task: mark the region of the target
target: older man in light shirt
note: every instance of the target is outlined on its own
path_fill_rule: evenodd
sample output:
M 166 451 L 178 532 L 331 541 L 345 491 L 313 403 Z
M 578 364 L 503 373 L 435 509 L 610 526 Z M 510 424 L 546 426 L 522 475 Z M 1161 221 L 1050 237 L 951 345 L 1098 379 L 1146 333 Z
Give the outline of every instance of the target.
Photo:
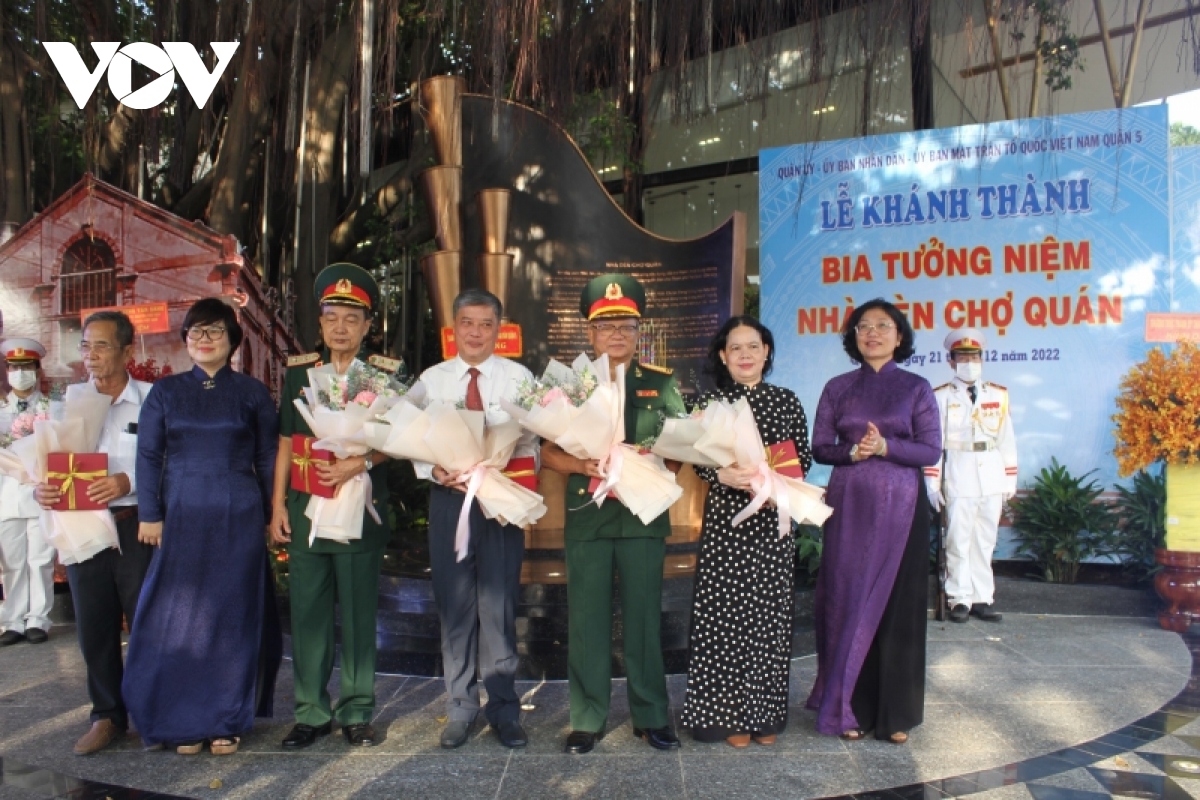
M 87 669 L 87 687 L 92 704 L 91 727 L 75 744 L 74 752 L 84 756 L 100 751 L 128 729 L 128 718 L 121 692 L 123 673 L 121 633 L 123 616 L 132 625 L 144 577 L 153 554 L 153 547 L 139 542 L 135 472 L 138 416 L 151 384 L 132 379 L 124 367 L 133 356 L 134 329 L 129 319 L 118 311 L 98 311 L 84 321 L 80 353 L 95 390 L 112 398 L 97 450 L 108 455 L 108 477 L 94 481 L 87 490 L 90 500 L 108 505 L 116 523 L 120 549 L 107 549 L 87 560 L 68 567 L 80 646 Z M 58 487 L 40 483 L 35 492 L 38 502 L 47 509 L 60 499 Z M 69 398 L 76 387 L 68 387 Z
M 448 722 L 440 738 L 442 748 L 457 748 L 466 742 L 480 705 L 476 671 L 477 665 L 489 697 L 484 714 L 505 747 L 524 747 L 528 740 L 520 722 L 520 699 L 514 687 L 517 664 L 515 622 L 525 538 L 522 529 L 485 518 L 476 501 L 470 512 L 469 553 L 459 562 L 455 552 L 455 530 L 465 496 L 457 475 L 435 464 L 413 463 L 418 477 L 432 480 L 429 537 L 433 589 L 441 626 L 442 651 L 448 699 Z M 503 311 L 498 297 L 481 289 L 468 289 L 456 298 L 453 307 L 457 356 L 425 371 L 420 378 L 430 400 L 464 404 L 467 409 L 484 411 L 489 420 L 505 413 L 498 408 L 501 399 L 514 400 L 520 381 L 532 379 L 529 369 L 494 354 Z M 538 456 L 537 438 L 526 430 L 516 446 L 513 458 Z

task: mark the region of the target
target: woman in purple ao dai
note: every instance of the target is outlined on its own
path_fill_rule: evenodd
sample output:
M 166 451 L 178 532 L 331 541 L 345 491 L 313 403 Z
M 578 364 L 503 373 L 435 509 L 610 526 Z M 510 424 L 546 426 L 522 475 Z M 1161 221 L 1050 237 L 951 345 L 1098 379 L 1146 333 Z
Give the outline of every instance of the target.
M 817 731 L 857 741 L 873 730 L 876 738 L 902 745 L 923 717 L 927 599 L 929 507 L 922 480 L 922 467 L 936 463 L 941 449 L 939 413 L 928 381 L 897 366 L 914 352 L 914 333 L 906 318 L 895 306 L 878 298 L 859 306 L 850 316 L 842 333 L 844 349 L 860 368 L 829 380 L 819 400 L 812 437 L 812 452 L 817 462 L 834 466 L 825 501 L 835 509 L 825 528 L 823 554 L 814 603 L 819 671 L 807 705 L 817 711 Z

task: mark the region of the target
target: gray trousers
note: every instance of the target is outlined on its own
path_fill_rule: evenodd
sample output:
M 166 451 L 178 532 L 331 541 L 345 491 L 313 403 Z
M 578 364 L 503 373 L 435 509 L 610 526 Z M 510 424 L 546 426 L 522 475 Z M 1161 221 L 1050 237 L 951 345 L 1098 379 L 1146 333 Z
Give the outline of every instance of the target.
M 470 546 L 466 558 L 459 563 L 454 550 L 455 530 L 465 494 L 435 485 L 431 490 L 429 538 L 433 590 L 441 627 L 441 646 L 448 699 L 447 714 L 450 721 L 472 721 L 480 709 L 477 671 L 488 694 L 485 717 L 492 726 L 520 719 L 520 699 L 514 687 L 517 664 L 515 620 L 524 550 L 524 533 L 520 528 L 486 519 L 476 501 L 470 511 Z

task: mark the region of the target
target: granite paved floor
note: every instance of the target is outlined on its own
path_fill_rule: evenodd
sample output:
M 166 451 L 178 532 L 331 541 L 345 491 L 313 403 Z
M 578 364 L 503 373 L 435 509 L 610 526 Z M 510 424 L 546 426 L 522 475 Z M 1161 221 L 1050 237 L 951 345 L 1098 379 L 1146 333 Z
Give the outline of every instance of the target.
M 484 728 L 460 751 L 442 751 L 437 744 L 444 704 L 439 680 L 380 676 L 377 727 L 387 735 L 380 747 L 351 752 L 337 736 L 300 753 L 283 753 L 278 743 L 291 724 L 290 664 L 285 663 L 276 699 L 277 717 L 260 723 L 235 757 L 180 756 L 170 752 L 142 752 L 135 737 L 88 759 L 72 756 L 71 745 L 87 726 L 88 710 L 83 669 L 71 626 L 55 627 L 48 645 L 22 644 L 0 650 L 0 797 L 144 798 L 166 795 L 207 798 L 697 797 L 809 797 L 850 794 L 878 797 L 937 797 L 970 794 L 991 798 L 1085 798 L 1113 793 L 1145 797 L 1200 796 L 1200 781 L 1186 777 L 1200 772 L 1200 708 L 1185 703 L 1193 661 L 1188 649 L 1200 650 L 1200 641 L 1164 632 L 1150 619 L 1009 614 L 1001 625 L 930 623 L 926 719 L 904 747 L 873 741 L 851 743 L 815 734 L 812 714 L 801 708 L 816 669 L 812 657 L 794 661 L 791 724 L 776 746 L 736 751 L 724 744 L 700 745 L 685 737 L 682 750 L 663 754 L 632 738 L 622 681 L 616 683 L 608 735 L 591 755 L 573 757 L 560 752 L 568 724 L 566 683 L 521 684 L 530 707 L 524 719 L 532 741 L 526 750 L 508 751 Z M 678 716 L 684 693 L 684 676 L 670 678 L 673 712 Z

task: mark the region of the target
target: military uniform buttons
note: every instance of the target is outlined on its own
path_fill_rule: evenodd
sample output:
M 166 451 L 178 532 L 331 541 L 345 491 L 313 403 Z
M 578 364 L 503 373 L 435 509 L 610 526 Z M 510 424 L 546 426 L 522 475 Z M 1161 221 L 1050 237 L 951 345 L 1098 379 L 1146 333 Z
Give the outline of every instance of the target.
M 581 487 L 578 491 L 578 495 L 582 495 L 581 496 L 586 494 L 586 490 L 582 488 Z

